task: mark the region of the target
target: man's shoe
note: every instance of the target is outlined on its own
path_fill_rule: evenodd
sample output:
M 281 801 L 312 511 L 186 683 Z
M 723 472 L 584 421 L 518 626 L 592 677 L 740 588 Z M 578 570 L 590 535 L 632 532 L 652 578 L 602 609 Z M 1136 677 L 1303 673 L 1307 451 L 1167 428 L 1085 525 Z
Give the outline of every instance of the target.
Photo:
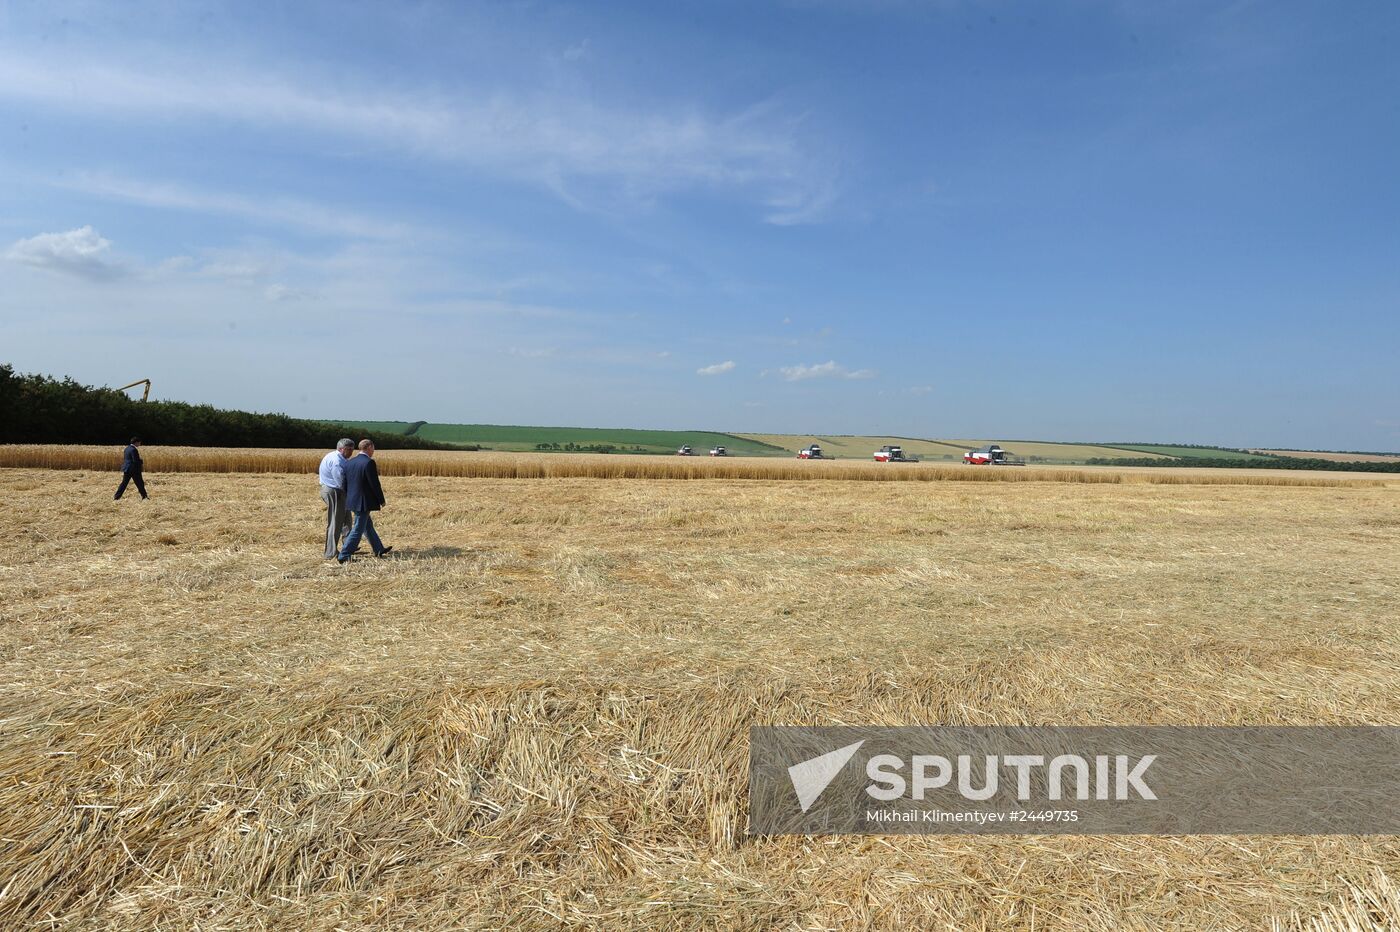
M 384 558 L 393 550 L 393 546 L 387 546 L 376 555 L 377 558 Z
M 351 557 L 349 556 L 345 556 L 337 555 L 336 559 L 339 564 L 344 564 L 350 561 Z

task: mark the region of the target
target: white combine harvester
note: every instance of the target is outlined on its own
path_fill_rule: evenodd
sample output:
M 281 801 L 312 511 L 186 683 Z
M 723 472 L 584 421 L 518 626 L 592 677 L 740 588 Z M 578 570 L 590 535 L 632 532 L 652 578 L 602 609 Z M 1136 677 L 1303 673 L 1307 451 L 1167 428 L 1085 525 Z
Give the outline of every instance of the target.
M 900 445 L 885 445 L 873 454 L 874 462 L 919 462 L 919 456 L 904 453 Z
M 1024 466 L 1025 460 L 1004 451 L 999 445 L 991 444 L 976 450 L 968 451 L 963 458 L 966 465 Z

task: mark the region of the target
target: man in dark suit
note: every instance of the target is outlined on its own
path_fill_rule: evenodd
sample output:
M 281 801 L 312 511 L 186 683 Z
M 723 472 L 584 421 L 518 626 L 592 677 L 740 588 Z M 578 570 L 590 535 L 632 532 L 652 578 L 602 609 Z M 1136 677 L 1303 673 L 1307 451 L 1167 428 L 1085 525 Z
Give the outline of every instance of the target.
M 383 546 L 373 525 L 371 513 L 381 509 L 385 501 L 376 465 L 373 460 L 375 449 L 372 440 L 366 439 L 359 443 L 360 454 L 345 461 L 342 466 L 346 483 L 345 494 L 346 509 L 354 514 L 353 524 L 337 557 L 339 563 L 346 563 L 357 549 L 362 536 L 367 537 L 375 556 L 383 559 L 393 548 Z
M 149 497 L 144 486 L 142 471 L 143 465 L 139 450 L 142 440 L 138 437 L 132 437 L 130 442 L 123 452 L 122 478 L 114 496 L 114 500 L 120 500 L 130 481 L 134 483 L 143 501 Z

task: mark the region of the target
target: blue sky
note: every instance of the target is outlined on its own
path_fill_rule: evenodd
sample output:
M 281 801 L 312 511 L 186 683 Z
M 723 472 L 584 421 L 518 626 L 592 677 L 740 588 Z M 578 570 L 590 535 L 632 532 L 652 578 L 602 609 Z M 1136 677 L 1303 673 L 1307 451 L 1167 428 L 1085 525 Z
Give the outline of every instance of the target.
M 1400 450 L 1400 6 L 1392 3 L 1070 2 L 1051 4 L 900 0 L 713 2 L 260 5 L 0 3 L 0 361 L 103 385 L 151 376 L 157 396 L 324 417 L 918 436 L 1167 441 L 1375 450 Z

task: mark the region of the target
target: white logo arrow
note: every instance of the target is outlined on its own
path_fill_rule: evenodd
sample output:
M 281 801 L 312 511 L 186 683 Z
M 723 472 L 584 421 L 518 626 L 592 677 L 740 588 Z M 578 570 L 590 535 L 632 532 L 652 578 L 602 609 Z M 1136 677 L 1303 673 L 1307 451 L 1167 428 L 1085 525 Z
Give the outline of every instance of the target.
M 796 764 L 787 769 L 803 813 L 807 812 L 835 777 L 854 755 L 864 742 L 864 740 L 855 743 Z

